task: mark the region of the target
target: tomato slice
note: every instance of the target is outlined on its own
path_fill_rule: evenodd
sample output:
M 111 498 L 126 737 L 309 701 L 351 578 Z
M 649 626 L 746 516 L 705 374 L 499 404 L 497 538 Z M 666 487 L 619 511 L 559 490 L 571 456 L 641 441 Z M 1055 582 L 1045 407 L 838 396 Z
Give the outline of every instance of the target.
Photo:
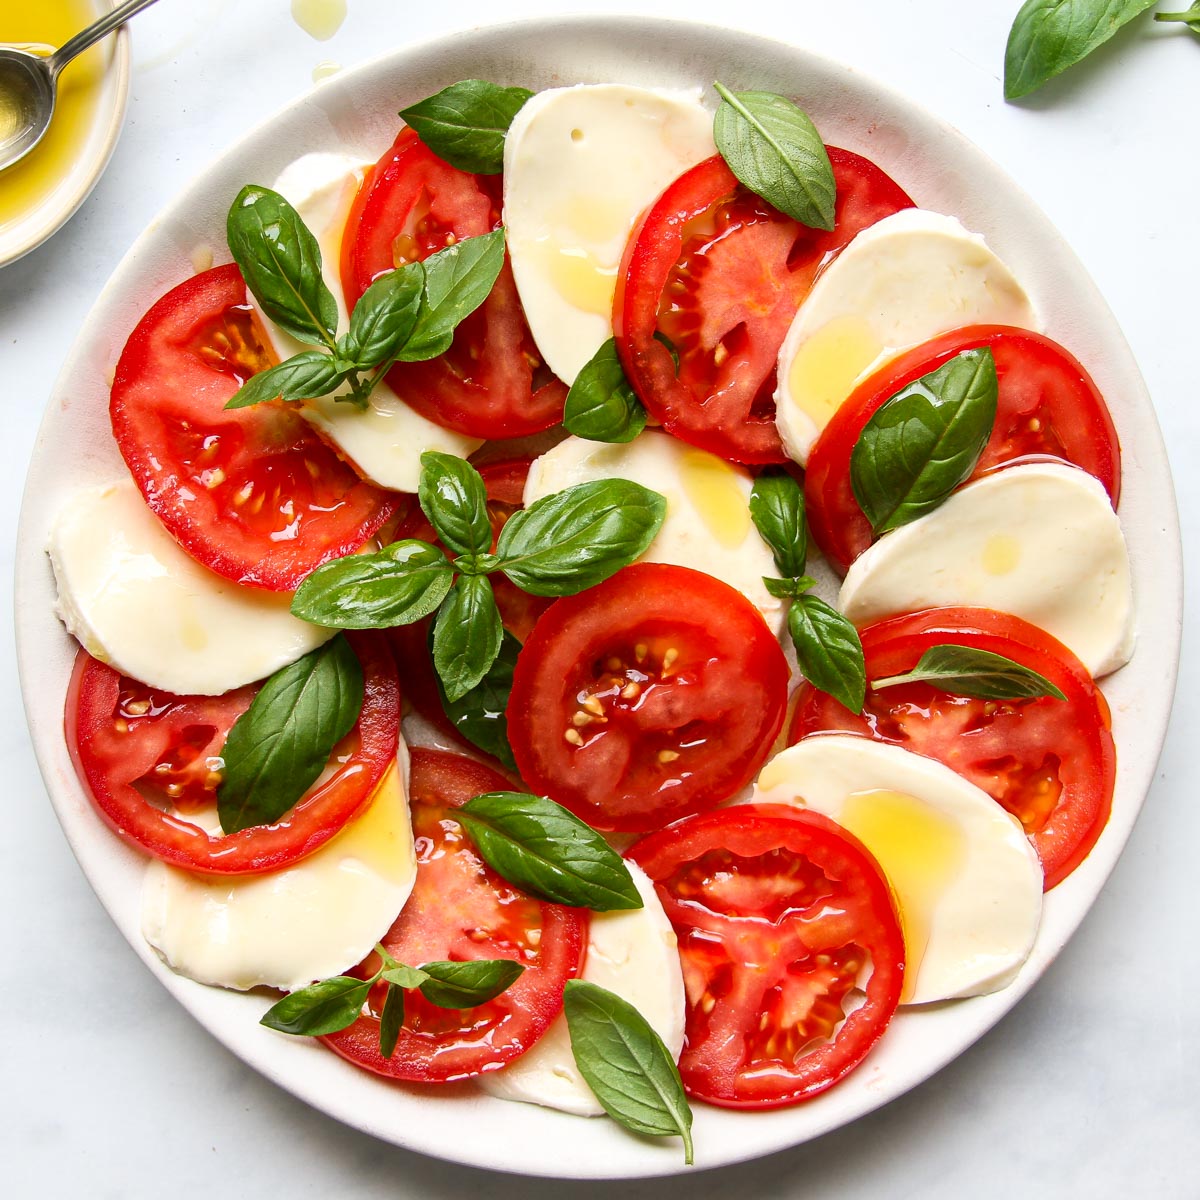
M 831 233 L 809 228 L 786 216 L 740 185 L 719 155 L 685 172 L 650 208 L 631 239 L 618 280 L 613 317 L 618 350 L 628 378 L 650 413 L 678 438 L 743 464 L 783 462 L 787 459 L 775 425 L 776 358 L 791 321 L 822 267 L 861 230 L 913 202 L 880 168 L 854 153 L 829 147 L 837 189 L 835 228 Z M 654 334 L 664 334 L 679 357 L 678 372 L 668 348 Z
M 934 645 L 954 644 L 1001 654 L 1044 675 L 1067 696 L 1066 702 L 1051 698 L 1011 701 L 990 701 L 949 694 L 922 682 L 868 691 L 863 714 L 854 714 L 806 682 L 800 689 L 788 744 L 820 729 L 856 732 L 939 760 L 991 795 L 1020 820 L 1043 864 L 1047 891 L 1061 881 L 1086 857 L 1108 821 L 1115 781 L 1115 750 L 1108 704 L 1084 667 L 1066 647 L 1037 627 L 1008 614 L 977 608 L 932 609 L 882 621 L 861 631 L 868 680 L 911 671 L 923 653 Z
M 386 377 L 394 391 L 428 419 L 463 434 L 486 439 L 519 437 L 545 430 L 561 420 L 567 388 L 545 368 L 525 320 L 508 260 L 486 301 L 458 327 L 450 350 L 428 362 L 397 364 Z M 408 262 L 421 260 L 461 239 L 485 234 L 501 226 L 501 176 L 471 175 L 448 165 L 427 148 L 407 127 L 366 177 L 349 215 L 343 241 L 342 284 L 351 307 L 376 277 Z
M 347 634 L 364 670 L 364 701 L 357 725 L 333 752 L 326 775 L 279 821 L 229 834 L 210 834 L 196 824 L 167 810 L 195 810 L 214 806 L 220 777 L 218 760 L 230 727 L 248 706 L 260 685 L 251 685 L 217 697 L 171 695 L 124 676 L 80 650 L 67 696 L 65 727 L 68 746 L 81 779 L 100 815 L 120 836 L 144 852 L 175 866 L 210 874 L 245 874 L 276 870 L 311 853 L 337 833 L 371 795 L 396 757 L 401 701 L 392 660 L 380 634 Z
M 1120 451 L 1116 431 L 1104 399 L 1083 366 L 1062 346 L 1035 332 L 1000 326 L 973 326 L 946 333 L 891 360 L 857 387 L 822 432 L 809 455 L 805 483 L 807 512 L 814 539 L 833 566 L 842 572 L 874 541 L 870 525 L 855 499 L 849 475 L 852 450 L 869 418 L 897 392 L 965 350 L 988 346 L 994 355 L 998 380 L 998 409 L 993 431 L 971 478 L 1015 459 L 1030 456 L 1050 456 L 1073 463 L 1099 479 L 1117 507 L 1120 485 Z
M 392 515 L 398 498 L 365 482 L 324 443 L 301 416 L 278 404 L 226 411 L 223 406 L 246 378 L 275 362 L 246 303 L 246 289 L 235 264 L 204 271 L 174 288 L 151 307 L 132 333 L 119 360 L 111 393 L 110 416 L 118 447 L 149 506 L 184 549 L 206 567 L 239 583 L 274 590 L 293 590 L 316 566 L 359 549 Z
M 598 829 L 644 832 L 726 800 L 751 780 L 781 729 L 787 701 L 788 667 L 778 642 L 749 600 L 727 584 L 688 568 L 643 562 L 623 569 L 601 585 L 556 601 L 535 626 L 518 659 L 507 713 L 509 736 L 520 773 L 534 790 L 546 793 Z
M 532 1046 L 561 1010 L 563 985 L 579 971 L 586 943 L 588 911 L 540 902 L 511 887 L 484 864 L 453 814 L 455 809 L 478 794 L 511 788 L 507 780 L 473 759 L 419 748 L 412 752 L 410 800 L 418 860 L 414 891 L 382 943 L 397 960 L 415 966 L 431 961 L 509 958 L 524 964 L 525 970 L 511 987 L 487 1004 L 464 1010 L 447 1010 L 431 1005 L 415 992 L 405 994 L 405 1020 L 392 1058 L 384 1059 L 379 1049 L 378 995 L 371 998 L 372 1011 L 348 1028 L 323 1039 L 335 1052 L 367 1070 L 398 1080 L 442 1083 L 470 1077 L 502 1066 Z M 362 977 L 375 973 L 379 958 L 373 953 L 360 967 Z
M 898 1004 L 903 980 L 904 943 L 889 887 L 873 858 L 857 840 L 826 817 L 783 805 L 739 805 L 694 817 L 637 842 L 627 853 L 650 875 L 677 934 L 687 997 L 685 1048 L 678 1067 L 689 1094 L 724 1107 L 763 1108 L 795 1104 L 825 1091 L 860 1063 L 884 1030 Z

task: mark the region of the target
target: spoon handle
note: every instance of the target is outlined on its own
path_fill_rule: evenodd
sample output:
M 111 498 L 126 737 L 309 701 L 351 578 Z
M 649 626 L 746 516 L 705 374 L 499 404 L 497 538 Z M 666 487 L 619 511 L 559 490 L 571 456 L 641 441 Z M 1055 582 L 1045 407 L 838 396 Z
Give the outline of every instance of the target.
M 71 38 L 52 55 L 47 64 L 53 79 L 68 62 L 121 25 L 134 15 L 156 1 L 154 0 L 127 0 Z

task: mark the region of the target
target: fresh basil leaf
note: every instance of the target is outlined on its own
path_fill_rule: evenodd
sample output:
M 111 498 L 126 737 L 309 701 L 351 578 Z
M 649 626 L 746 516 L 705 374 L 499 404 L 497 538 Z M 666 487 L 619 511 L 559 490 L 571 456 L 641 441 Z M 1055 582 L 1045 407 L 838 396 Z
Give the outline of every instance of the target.
M 1066 700 L 1065 694 L 1045 676 L 1002 655 L 954 644 L 933 646 L 923 654 L 914 668 L 906 673 L 874 680 L 870 683 L 873 690 L 914 682 L 925 682 L 952 694 L 985 699 L 1010 700 L 1045 697 Z
M 1192 32 L 1200 33 L 1200 0 L 1196 1 L 1189 10 L 1178 12 L 1161 12 L 1155 14 L 1155 20 L 1163 22 L 1184 22 Z
M 427 977 L 425 972 L 421 969 L 393 961 L 381 971 L 381 978 L 386 982 L 402 989 L 417 989 L 424 983 Z
M 575 594 L 606 579 L 644 553 L 657 534 L 666 513 L 666 500 L 659 494 L 625 479 L 606 479 L 576 485 L 543 498 L 513 514 L 501 531 L 496 551 L 501 560 L 501 570 L 521 589 L 536 596 L 559 596 Z
M 776 565 L 782 575 L 791 578 L 802 576 L 805 570 L 808 540 L 803 489 L 788 472 L 768 470 L 756 477 L 749 502 L 750 514 L 760 535 L 772 551 Z
M 427 977 L 420 987 L 421 994 L 431 1003 L 442 1008 L 460 1009 L 471 1008 L 489 1001 L 504 991 L 516 981 L 524 971 L 524 967 L 514 960 L 502 958 L 493 960 L 441 961 L 424 963 L 420 969 Z
M 796 598 L 788 612 L 788 626 L 801 672 L 815 687 L 831 695 L 852 712 L 860 713 L 864 705 L 866 680 L 863 650 L 857 630 L 847 618 L 815 595 L 805 594 Z
M 373 982 L 346 976 L 336 976 L 301 989 L 286 996 L 271 1007 L 260 1020 L 260 1024 L 283 1033 L 315 1037 L 329 1034 L 348 1027 L 360 1016 Z
M 251 376 L 225 405 L 224 409 L 237 409 L 272 400 L 294 401 L 317 398 L 332 393 L 345 379 L 350 372 L 329 354 L 316 350 L 303 352 L 274 366 Z
M 406 264 L 374 281 L 357 301 L 350 316 L 348 331 L 343 343 L 339 343 L 339 351 L 353 360 L 355 366 L 361 369 L 373 368 L 388 362 L 401 352 L 416 326 L 422 303 L 425 273 L 422 263 L 415 262 Z
M 808 576 L 800 576 L 783 579 L 768 577 L 763 577 L 763 582 L 769 594 L 777 598 L 790 600 L 800 596 L 816 584 L 816 580 Z
M 615 339 L 610 337 L 581 369 L 567 394 L 562 424 L 572 434 L 595 441 L 610 443 L 623 443 L 631 441 L 645 428 L 647 421 L 646 411 L 629 383 L 617 354 Z
M 403 1024 L 405 1013 L 405 1004 L 403 987 L 395 985 L 389 981 L 386 987 L 384 1003 L 380 1015 L 379 1042 L 381 1056 L 385 1059 L 390 1059 L 394 1053 Z
M 534 93 L 522 87 L 503 87 L 483 80 L 463 80 L 403 110 L 399 114 L 429 148 L 447 163 L 469 173 L 498 174 L 502 171 L 505 136 L 516 114 Z
M 456 570 L 463 574 L 472 575 L 487 575 L 498 569 L 500 565 L 499 556 L 489 553 L 466 554 L 457 556 L 452 560 Z
M 434 624 L 432 648 L 434 664 L 446 696 L 452 703 L 460 700 L 481 682 L 499 653 L 503 632 L 503 628 L 490 581 L 483 575 L 460 575 L 439 610 Z
M 401 361 L 422 361 L 438 356 L 450 348 L 457 325 L 487 298 L 504 263 L 505 255 L 504 231 L 500 229 L 485 235 L 465 239 L 423 260 L 425 282 L 421 305 L 416 324 L 397 357 Z
M 333 348 L 338 316 L 337 302 L 323 280 L 320 244 L 295 210 L 283 196 L 265 187 L 249 184 L 238 194 L 227 216 L 227 237 L 229 248 L 247 285 L 268 317 L 287 333 L 305 343 Z
M 851 484 L 856 499 L 877 535 L 908 523 L 938 507 L 972 472 L 992 432 L 997 408 L 997 376 L 991 349 L 984 347 L 964 351 L 900 391 L 872 414 L 851 452 Z
M 732 93 L 718 82 L 713 85 L 722 99 L 714 119 L 714 141 L 737 180 L 785 214 L 810 227 L 828 231 L 834 229 L 836 185 L 826 147 L 810 118 L 790 100 L 769 92 Z
M 488 515 L 486 486 L 477 470 L 462 458 L 435 451 L 425 451 L 421 456 L 421 470 L 418 495 L 420 506 L 445 545 L 458 554 L 470 555 L 490 552 L 492 541 L 492 526 Z
M 506 708 L 511 690 L 516 660 L 521 647 L 517 639 L 505 630 L 497 657 L 479 683 L 457 701 L 449 701 L 439 678 L 438 683 L 444 711 L 456 730 L 469 741 L 515 772 L 516 766 L 507 732 Z
M 598 832 L 549 798 L 514 792 L 495 792 L 476 797 L 455 811 L 483 857 L 502 877 L 532 894 L 552 902 L 601 911 L 639 909 L 644 905 L 625 863 Z
M 569 980 L 564 987 L 564 1007 L 573 1056 L 581 1074 L 609 1116 L 633 1132 L 654 1136 L 680 1136 L 683 1140 L 686 1164 L 692 1164 L 694 1155 L 691 1135 L 692 1115 L 676 1064 L 660 1037 L 634 1006 L 606 989 L 580 979 Z
M 223 748 L 224 774 L 218 789 L 218 815 L 225 834 L 278 820 L 298 801 L 324 770 L 331 751 L 356 723 L 363 703 L 363 677 L 360 663 L 344 637 L 338 636 L 271 676 L 231 728 Z
M 1007 100 L 1019 98 L 1032 92 L 1060 73 L 1088 56 L 1127 23 L 1153 6 L 1157 0 L 1026 0 L 1014 19 L 1007 42 L 1004 67 L 1004 95 Z
M 390 544 L 378 552 L 344 556 L 320 567 L 303 581 L 292 599 L 291 612 L 302 619 L 327 627 L 349 629 L 387 628 L 416 621 L 434 612 L 449 592 L 455 575 L 442 551 L 419 540 L 407 539 Z

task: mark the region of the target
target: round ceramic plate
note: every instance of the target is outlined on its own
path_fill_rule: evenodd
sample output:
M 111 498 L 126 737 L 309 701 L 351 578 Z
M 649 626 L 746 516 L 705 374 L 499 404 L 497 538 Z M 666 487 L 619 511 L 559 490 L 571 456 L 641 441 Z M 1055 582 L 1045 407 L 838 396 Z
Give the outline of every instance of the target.
M 1126 456 L 1121 514 L 1131 551 L 1141 641 L 1131 664 L 1105 682 L 1120 755 L 1112 821 L 1084 865 L 1048 896 L 1037 944 L 1017 981 L 999 994 L 900 1013 L 862 1067 L 842 1084 L 799 1108 L 755 1113 L 696 1107 L 695 1138 L 698 1167 L 736 1162 L 800 1143 L 870 1111 L 927 1078 L 992 1026 L 1028 990 L 1080 922 L 1108 875 L 1129 833 L 1150 782 L 1165 731 L 1179 647 L 1182 557 L 1164 447 L 1142 380 L 1114 319 L 1074 255 L 1023 191 L 956 131 L 853 71 L 778 42 L 716 28 L 641 19 L 584 19 L 504 26 L 470 32 L 397 53 L 337 78 L 288 107 L 223 156 L 150 226 L 116 271 L 74 345 L 52 398 L 31 466 L 19 534 L 17 573 L 17 632 L 26 707 L 39 762 L 64 831 L 101 901 L 142 959 L 175 997 L 232 1050 L 289 1091 L 344 1122 L 397 1144 L 450 1160 L 534 1175 L 612 1178 L 674 1173 L 684 1169 L 678 1141 L 635 1138 L 609 1120 L 587 1120 L 485 1097 L 466 1084 L 428 1091 L 387 1084 L 356 1070 L 312 1042 L 273 1034 L 257 1024 L 268 1000 L 201 986 L 168 972 L 140 936 L 139 891 L 144 863 L 101 824 L 79 786 L 62 739 L 62 704 L 75 647 L 53 616 L 54 588 L 44 548 L 55 513 L 71 490 L 124 472 L 107 423 L 107 382 L 124 340 L 150 302 L 192 272 L 196 252 L 227 261 L 223 233 L 226 208 L 243 183 L 270 182 L 291 159 L 310 150 L 349 150 L 376 157 L 393 141 L 397 109 L 464 77 L 539 88 L 575 82 L 614 81 L 669 87 L 707 85 L 716 77 L 736 89 L 772 90 L 794 96 L 830 142 L 866 154 L 884 167 L 922 206 L 953 214 L 986 238 L 1027 286 L 1048 331 L 1087 364 L 1111 404 Z

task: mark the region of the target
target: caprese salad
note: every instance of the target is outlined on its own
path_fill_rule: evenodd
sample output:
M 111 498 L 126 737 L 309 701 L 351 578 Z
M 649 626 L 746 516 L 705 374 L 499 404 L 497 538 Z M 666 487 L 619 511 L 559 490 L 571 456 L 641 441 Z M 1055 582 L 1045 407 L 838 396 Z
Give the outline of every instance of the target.
M 469 80 L 414 105 L 378 162 L 315 153 L 229 199 L 229 261 L 178 283 L 132 329 L 111 385 L 112 431 L 130 474 L 72 498 L 49 545 L 63 622 L 82 645 L 66 702 L 66 739 L 99 817 L 148 856 L 142 929 L 168 967 L 207 986 L 266 989 L 263 1036 L 307 1035 L 382 1078 L 431 1084 L 471 1078 L 494 1096 L 615 1118 L 637 1133 L 681 1136 L 691 1162 L 691 1099 L 738 1109 L 796 1104 L 828 1089 L 864 1060 L 899 1006 L 959 999 L 1006 987 L 1034 945 L 1044 895 L 1083 860 L 1105 827 L 1116 754 L 1098 678 L 1122 666 L 1134 649 L 1129 563 L 1119 521 L 1120 451 L 1105 401 L 1072 353 L 1047 338 L 1022 284 L 976 232 L 917 205 L 878 163 L 824 143 L 792 101 L 764 92 L 675 93 L 614 84 L 528 90 Z M 841 587 L 810 574 L 809 532 Z

